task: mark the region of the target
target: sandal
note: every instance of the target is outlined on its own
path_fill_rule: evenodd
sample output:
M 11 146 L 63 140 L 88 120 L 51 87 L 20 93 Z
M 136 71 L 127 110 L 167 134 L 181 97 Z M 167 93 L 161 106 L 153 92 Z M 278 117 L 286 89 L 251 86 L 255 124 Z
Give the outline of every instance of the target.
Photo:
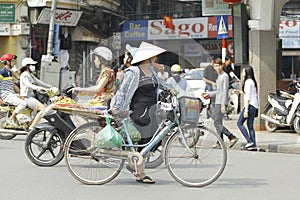
M 153 180 L 148 176 L 146 176 L 140 179 L 136 179 L 137 182 L 142 183 L 149 184 L 153 184 L 156 182 Z

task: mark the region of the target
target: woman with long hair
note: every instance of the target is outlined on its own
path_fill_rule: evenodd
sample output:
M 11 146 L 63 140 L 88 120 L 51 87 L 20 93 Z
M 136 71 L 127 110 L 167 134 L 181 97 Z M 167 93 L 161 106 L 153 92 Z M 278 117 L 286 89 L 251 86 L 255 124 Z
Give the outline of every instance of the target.
M 243 108 L 238 120 L 237 125 L 240 130 L 245 138 L 247 142 L 247 143 L 244 148 L 246 150 L 254 150 L 257 148 L 256 145 L 255 131 L 253 126 L 255 117 L 258 115 L 258 108 L 257 83 L 254 74 L 253 68 L 251 66 L 247 66 L 243 68 L 242 73 L 243 82 L 242 83 L 242 89 L 241 93 L 244 94 L 244 108 Z M 247 122 L 247 126 L 249 131 L 247 131 L 247 130 L 244 125 L 243 125 L 246 120 Z

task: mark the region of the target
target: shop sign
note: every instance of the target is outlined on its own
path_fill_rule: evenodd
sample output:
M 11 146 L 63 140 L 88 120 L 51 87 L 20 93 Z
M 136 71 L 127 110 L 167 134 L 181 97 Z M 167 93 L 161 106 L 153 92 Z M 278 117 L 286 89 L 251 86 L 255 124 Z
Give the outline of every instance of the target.
M 282 48 L 296 49 L 300 49 L 300 38 L 283 38 L 282 41 Z
M 283 38 L 288 37 L 300 37 L 300 24 L 299 20 L 280 20 L 279 29 L 279 37 Z
M 127 21 L 123 24 L 122 41 L 126 41 L 143 40 L 147 40 L 147 31 L 148 21 L 146 20 L 142 20 L 138 21 Z
M 11 27 L 10 24 L 6 23 L 8 24 L 3 23 L 1 24 L 0 25 L 0 36 L 10 36 L 11 31 Z
M 199 18 L 193 18 L 173 19 L 173 23 L 176 28 L 173 30 L 165 27 L 163 23 L 163 19 L 145 21 L 126 21 L 123 26 L 122 41 L 151 40 L 179 39 L 187 39 L 210 38 L 217 38 L 217 22 L 216 17 L 203 17 Z M 232 37 L 232 16 L 226 16 L 228 24 L 228 36 Z
M 22 29 L 21 24 L 15 24 L 11 26 L 12 28 L 12 35 L 16 36 L 17 35 L 21 34 Z
M 15 12 L 16 8 L 15 4 L 0 4 L 0 22 L 5 23 L 15 23 L 16 19 L 15 18 Z
M 163 23 L 163 19 L 159 20 L 149 20 L 148 23 L 148 39 L 151 40 L 175 39 L 180 39 L 201 38 L 207 38 L 208 36 L 208 32 L 207 28 L 208 20 L 207 18 L 186 18 L 182 19 L 174 19 L 173 22 L 175 29 L 173 30 L 165 27 Z
M 63 26 L 77 26 L 77 24 L 82 14 L 82 11 L 66 10 L 55 9 L 55 24 L 57 24 Z M 44 8 L 38 18 L 38 19 L 37 23 L 44 24 L 49 24 L 50 22 L 51 10 L 48 8 Z
M 220 54 L 220 53 L 222 49 L 222 45 L 220 41 L 221 40 L 202 40 L 204 41 L 200 41 L 200 43 L 205 51 L 209 53 L 210 54 Z

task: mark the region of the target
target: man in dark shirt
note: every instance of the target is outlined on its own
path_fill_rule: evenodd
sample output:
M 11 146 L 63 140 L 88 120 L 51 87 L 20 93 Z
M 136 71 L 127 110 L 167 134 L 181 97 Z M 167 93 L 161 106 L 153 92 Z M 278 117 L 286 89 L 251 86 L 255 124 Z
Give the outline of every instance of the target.
M 208 91 L 212 91 L 216 90 L 216 82 L 218 75 L 216 71 L 213 66 L 213 65 L 216 60 L 214 60 L 216 59 L 212 60 L 211 64 L 209 65 L 204 69 L 203 76 L 202 80 L 205 81 L 206 85 L 206 90 Z M 210 98 L 210 104 L 208 104 L 206 111 L 206 115 L 208 120 L 212 114 L 211 105 L 213 105 L 215 100 L 215 98 Z

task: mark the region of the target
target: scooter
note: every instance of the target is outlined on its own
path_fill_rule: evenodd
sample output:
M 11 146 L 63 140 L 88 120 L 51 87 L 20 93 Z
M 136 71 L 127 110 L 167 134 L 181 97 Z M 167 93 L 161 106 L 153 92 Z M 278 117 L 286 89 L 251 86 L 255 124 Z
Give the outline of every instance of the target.
M 12 115 L 16 106 L 7 104 L 6 105 L 5 103 L 0 105 L 0 139 L 7 140 L 8 140 L 12 139 L 18 135 L 27 135 L 29 131 L 28 129 L 31 124 L 33 120 L 32 115 L 31 117 L 32 110 L 28 108 L 27 108 L 20 113 L 16 115 L 16 122 L 17 126 L 13 126 L 7 123 L 7 119 Z M 48 91 L 40 90 L 39 92 L 38 90 L 39 99 L 42 103 L 47 104 L 52 100 L 49 96 Z
M 75 129 L 82 124 L 89 122 L 85 119 L 76 115 L 72 115 L 52 109 L 52 105 L 50 105 L 44 109 L 43 117 L 46 121 L 38 124 L 34 126 L 34 130 L 31 131 L 26 138 L 25 143 L 25 152 L 30 161 L 39 166 L 45 166 L 49 167 L 58 164 L 63 158 L 63 149 L 64 143 L 68 135 Z M 66 93 L 66 96 L 60 96 L 65 98 L 66 97 L 70 99 L 74 98 L 71 93 Z M 71 88 L 68 88 L 63 91 L 67 91 Z
M 260 115 L 263 120 L 265 120 L 265 127 L 267 131 L 272 132 L 276 131 L 279 127 L 289 127 L 293 126 L 294 129 L 299 135 L 300 133 L 300 85 L 299 83 L 294 83 L 297 90 L 297 92 L 293 95 L 284 96 L 281 92 L 281 96 L 272 93 L 268 95 L 268 102 L 266 106 L 265 107 L 265 114 Z
M 45 166 L 49 167 L 58 164 L 63 158 L 63 149 L 64 143 L 68 135 L 78 126 L 75 122 L 74 116 L 61 112 L 51 109 L 51 106 L 47 107 L 43 117 L 47 122 L 37 124 L 34 128 L 34 130 L 30 132 L 26 138 L 25 143 L 25 152 L 30 161 L 39 166 Z M 80 123 L 86 123 L 85 119 L 84 121 Z

